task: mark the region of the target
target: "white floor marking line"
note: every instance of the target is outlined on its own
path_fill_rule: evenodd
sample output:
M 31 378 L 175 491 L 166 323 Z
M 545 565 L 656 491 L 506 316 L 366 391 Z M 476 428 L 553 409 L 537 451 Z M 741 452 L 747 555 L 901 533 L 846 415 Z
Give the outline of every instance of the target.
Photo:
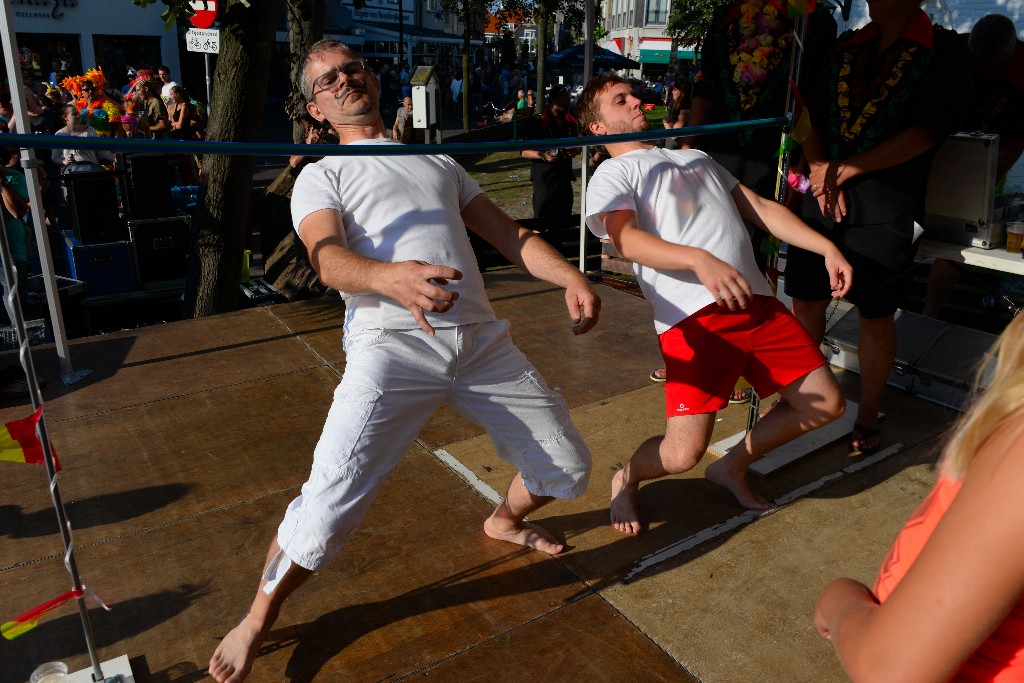
M 827 484 L 874 465 L 901 451 L 903 447 L 903 443 L 897 443 L 872 455 L 860 459 L 837 472 L 823 476 L 816 480 L 781 496 L 774 501 L 775 507 L 765 511 L 749 510 L 722 523 L 709 527 L 676 542 L 637 561 L 621 582 L 628 583 L 634 578 L 648 569 L 716 537 L 752 522 L 763 516 L 769 515 L 823 487 Z
M 437 449 L 432 451 L 435 456 L 462 478 L 488 500 L 496 506 L 501 503 L 503 496 L 496 491 L 457 459 L 444 449 Z

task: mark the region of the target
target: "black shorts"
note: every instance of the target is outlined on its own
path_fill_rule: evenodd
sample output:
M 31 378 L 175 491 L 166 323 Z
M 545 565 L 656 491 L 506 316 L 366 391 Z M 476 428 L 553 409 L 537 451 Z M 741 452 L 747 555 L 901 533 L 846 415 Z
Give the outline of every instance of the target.
M 803 219 L 813 228 L 833 241 L 838 246 L 853 268 L 853 285 L 845 298 L 858 308 L 861 316 L 867 319 L 883 318 L 894 314 L 904 291 L 907 278 L 914 264 L 916 245 L 913 240 L 914 217 L 912 210 L 898 215 L 883 222 L 870 224 L 852 224 L 845 220 L 839 224 L 822 216 L 816 200 L 808 195 L 803 204 Z M 810 301 L 831 299 L 831 289 L 823 257 L 790 245 L 787 256 L 785 271 L 785 292 L 789 297 Z

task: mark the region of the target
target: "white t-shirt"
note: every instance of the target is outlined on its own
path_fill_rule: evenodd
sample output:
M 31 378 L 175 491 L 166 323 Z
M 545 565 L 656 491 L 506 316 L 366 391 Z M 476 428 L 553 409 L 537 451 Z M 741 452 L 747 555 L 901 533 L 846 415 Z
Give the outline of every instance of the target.
M 161 88 L 161 98 L 164 102 L 166 106 L 170 107 L 173 103 L 171 95 L 171 89 L 179 84 L 172 80 L 164 84 Z
M 101 165 L 101 161 L 113 161 L 114 154 L 107 151 L 66 148 L 62 149 L 54 149 L 51 154 L 51 159 L 54 163 L 62 165 L 73 162 L 86 162 Z M 67 136 L 83 138 L 96 138 L 100 137 L 92 127 L 87 127 L 78 133 L 71 133 L 65 127 L 59 130 L 54 134 L 60 136 Z M 68 145 L 74 145 L 73 141 L 69 141 Z
M 658 147 L 633 151 L 605 161 L 597 169 L 587 188 L 587 226 L 601 239 L 608 236 L 598 214 L 618 210 L 636 211 L 638 228 L 671 243 L 703 249 L 737 269 L 748 282 L 755 294 L 774 295 L 767 281 L 757 267 L 748 233 L 730 193 L 739 182 L 705 153 L 694 150 L 667 150 Z M 644 295 L 653 306 L 656 331 L 659 335 L 716 300 L 692 270 L 653 269 L 634 262 L 633 267 Z
M 462 280 L 450 282 L 445 288 L 459 293 L 459 297 L 450 311 L 442 313 L 425 312 L 426 320 L 436 328 L 496 320 L 486 295 L 482 277 L 461 216 L 462 211 L 482 190 L 457 162 L 447 156 L 368 156 L 328 157 L 306 166 L 297 179 L 292 194 L 291 208 L 294 227 L 301 239 L 300 225 L 307 215 L 323 209 L 338 211 L 343 219 L 345 247 L 366 257 L 385 262 L 419 261 L 456 268 L 464 275 Z M 412 329 L 418 326 L 410 311 L 387 297 L 376 294 L 343 294 L 346 301 L 345 333 L 364 328 Z M 371 139 L 353 143 L 361 145 L 400 145 L 390 139 Z

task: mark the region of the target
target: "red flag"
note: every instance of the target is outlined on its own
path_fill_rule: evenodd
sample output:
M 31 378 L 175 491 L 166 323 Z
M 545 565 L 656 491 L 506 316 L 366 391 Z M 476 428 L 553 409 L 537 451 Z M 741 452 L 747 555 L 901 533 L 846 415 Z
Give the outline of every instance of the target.
M 53 599 L 36 607 L 8 622 L 0 626 L 0 635 L 9 640 L 13 640 L 37 626 L 40 619 L 48 613 L 63 605 L 72 599 L 80 597 L 85 593 L 81 590 L 69 590 Z
M 42 404 L 38 409 L 29 417 L 7 423 L 0 427 L 0 460 L 22 463 L 44 465 L 45 461 L 42 445 L 37 435 L 36 430 L 42 411 Z M 51 443 L 51 452 L 54 460 L 55 470 L 59 472 L 61 467 Z

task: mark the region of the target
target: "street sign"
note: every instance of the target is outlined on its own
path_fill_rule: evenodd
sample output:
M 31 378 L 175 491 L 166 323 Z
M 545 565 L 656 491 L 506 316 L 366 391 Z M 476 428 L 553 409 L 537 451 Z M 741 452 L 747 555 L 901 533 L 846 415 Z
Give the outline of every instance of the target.
M 212 54 L 219 54 L 220 29 L 199 29 L 193 28 L 186 31 L 186 43 L 187 51 Z
M 190 0 L 190 6 L 195 12 L 189 19 L 193 26 L 200 29 L 207 29 L 213 24 L 216 19 L 216 0 Z

